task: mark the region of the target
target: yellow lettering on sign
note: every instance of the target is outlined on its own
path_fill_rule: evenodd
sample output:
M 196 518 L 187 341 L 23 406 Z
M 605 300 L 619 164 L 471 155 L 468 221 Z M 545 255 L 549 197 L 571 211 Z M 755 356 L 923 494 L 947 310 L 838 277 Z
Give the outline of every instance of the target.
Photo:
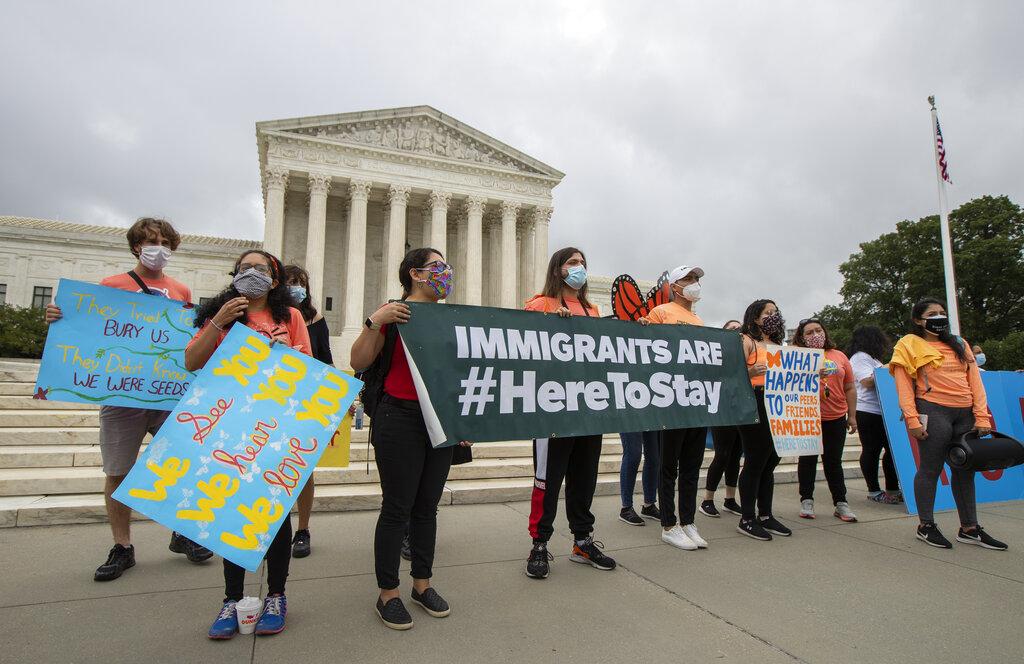
M 155 501 L 164 501 L 167 496 L 167 487 L 174 486 L 188 471 L 190 462 L 187 458 L 183 461 L 175 457 L 168 457 L 161 466 L 153 462 L 147 462 L 146 468 L 156 475 L 158 479 L 154 482 L 152 490 L 133 488 L 128 491 L 129 495 L 136 498 Z
M 271 400 L 281 405 L 287 405 L 287 398 L 295 392 L 297 383 L 305 377 L 307 370 L 305 363 L 297 357 L 285 354 L 281 358 L 281 363 L 294 370 L 289 371 L 279 367 L 266 383 L 260 383 L 257 394 L 253 396 L 254 401 L 263 400 Z
M 253 347 L 241 346 L 238 353 L 233 356 L 228 360 L 222 360 L 221 365 L 213 370 L 215 376 L 229 376 L 235 378 L 240 385 L 247 386 L 249 382 L 248 377 L 255 375 L 258 371 L 259 363 L 266 359 L 270 353 L 270 346 L 259 337 L 254 335 L 248 337 L 245 343 Z
M 347 394 L 349 387 L 348 383 L 336 375 L 328 373 L 326 379 L 337 386 L 333 388 L 321 384 L 312 397 L 301 402 L 303 409 L 296 414 L 296 419 L 301 421 L 314 419 L 324 426 L 329 426 L 330 422 L 327 416 L 337 413 L 340 407 L 340 400 Z
M 175 515 L 180 519 L 212 522 L 215 518 L 213 510 L 222 508 L 226 502 L 226 498 L 230 497 L 236 493 L 239 487 L 239 480 L 230 478 L 225 474 L 216 474 L 208 481 L 199 481 L 196 487 L 208 497 L 197 500 L 198 509 L 192 510 L 179 510 Z
M 280 505 L 271 505 L 270 501 L 264 497 L 256 498 L 251 508 L 245 505 L 239 505 L 237 509 L 250 523 L 243 525 L 242 530 L 242 537 L 228 532 L 221 533 L 221 541 L 235 548 L 245 550 L 254 550 L 258 545 L 257 535 L 268 532 L 270 524 L 275 521 L 281 516 L 284 508 Z

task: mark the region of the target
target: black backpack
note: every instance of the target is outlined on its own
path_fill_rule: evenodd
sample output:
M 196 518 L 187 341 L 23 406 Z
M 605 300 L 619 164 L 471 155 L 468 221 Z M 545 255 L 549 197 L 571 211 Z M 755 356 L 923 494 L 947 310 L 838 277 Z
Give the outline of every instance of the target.
M 364 383 L 359 395 L 360 401 L 367 416 L 372 419 L 384 393 L 384 381 L 390 369 L 391 362 L 398 336 L 397 324 L 391 324 L 386 327 L 384 345 L 380 353 L 371 365 L 362 371 L 355 374 L 355 377 Z

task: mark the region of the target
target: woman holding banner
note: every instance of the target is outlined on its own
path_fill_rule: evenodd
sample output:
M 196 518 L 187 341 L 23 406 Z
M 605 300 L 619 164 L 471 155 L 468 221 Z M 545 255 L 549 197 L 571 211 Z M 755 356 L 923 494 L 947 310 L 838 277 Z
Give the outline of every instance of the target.
M 857 419 L 848 417 L 850 413 L 856 413 L 857 393 L 852 367 L 846 355 L 836 348 L 820 319 L 811 318 L 800 321 L 793 338 L 793 346 L 824 350 L 820 402 L 822 436 L 822 463 L 834 506 L 834 516 L 845 522 L 855 522 L 857 518 L 848 504 L 842 459 L 847 431 L 851 434 L 857 431 Z M 801 455 L 798 461 L 798 475 L 801 503 L 800 518 L 815 519 L 813 497 L 818 455 Z
M 591 507 L 596 488 L 603 437 L 599 435 L 538 439 L 534 440 L 535 483 L 531 500 L 529 531 L 533 541 L 525 573 L 532 578 L 543 579 L 549 575 L 549 562 L 553 557 L 546 548 L 551 535 L 563 478 L 566 483 L 566 511 L 574 541 L 570 561 L 589 565 L 600 570 L 614 570 L 616 562 L 601 551 L 603 545 L 591 537 L 595 520 Z M 587 300 L 587 282 L 586 259 L 581 251 L 572 246 L 556 251 L 549 260 L 543 292 L 534 296 L 524 305 L 527 311 L 555 313 L 563 317 L 577 315 L 598 317 L 600 311 Z
M 294 305 L 301 313 L 306 324 L 311 346 L 311 355 L 320 362 L 333 366 L 333 358 L 330 346 L 330 334 L 326 321 L 314 305 L 314 296 L 309 291 L 309 274 L 299 265 L 286 265 L 284 269 L 286 283 Z M 292 557 L 301 558 L 309 556 L 311 552 L 311 539 L 309 529 L 309 522 L 314 500 L 314 475 L 311 473 L 297 500 L 298 525 L 292 544 Z
M 875 384 L 874 371 L 883 366 L 892 352 L 893 345 L 886 333 L 876 326 L 860 326 L 853 330 L 849 351 L 850 360 L 857 386 L 857 400 L 856 417 L 861 445 L 860 467 L 867 486 L 869 500 L 880 503 L 894 505 L 902 502 L 899 481 L 883 419 L 881 405 Z M 885 480 L 885 492 L 881 489 L 878 478 L 880 456 Z
M 198 371 L 203 368 L 227 334 L 229 328 L 237 322 L 247 326 L 276 342 L 285 344 L 307 355 L 311 355 L 309 335 L 302 314 L 293 307 L 282 264 L 274 255 L 254 249 L 241 255 L 234 265 L 232 284 L 197 310 L 195 324 L 199 330 L 186 348 L 185 357 L 186 368 L 190 371 Z M 284 520 L 267 550 L 266 559 L 268 592 L 254 632 L 259 635 L 275 634 L 284 630 L 287 608 L 285 585 L 290 565 L 292 530 L 290 514 Z M 222 607 L 208 634 L 211 639 L 230 639 L 239 631 L 235 605 L 244 595 L 245 569 L 225 559 L 223 563 L 225 584 L 225 596 Z
M 757 403 L 759 418 L 757 423 L 739 426 L 744 462 L 739 481 L 742 515 L 736 530 L 742 534 L 761 541 L 771 541 L 773 535 L 790 536 L 792 531 L 772 516 L 772 505 L 774 489 L 774 471 L 780 460 L 775 448 L 764 402 L 765 375 L 768 369 L 766 343 L 781 345 L 785 335 L 785 322 L 775 302 L 763 298 L 750 304 L 746 309 L 741 329 L 743 346 L 749 375 Z
M 920 522 L 916 536 L 929 545 L 939 548 L 952 548 L 952 544 L 942 535 L 933 519 L 933 512 L 937 483 L 951 443 L 974 429 L 982 436 L 992 432 L 985 391 L 974 355 L 963 339 L 951 333 L 944 305 L 936 298 L 924 298 L 912 308 L 912 332 L 897 341 L 889 367 L 895 379 L 901 409 L 910 435 L 915 439 L 919 454 L 919 466 L 913 483 Z M 956 540 L 994 550 L 1007 550 L 1007 545 L 990 536 L 978 523 L 975 499 L 975 472 L 952 468 L 950 484 L 961 524 Z
M 408 523 L 413 577 L 412 600 L 432 616 L 440 618 L 450 615 L 450 605 L 430 586 L 436 538 L 436 513 L 453 458 L 453 447 L 434 448 L 427 431 L 406 353 L 396 326 L 410 321 L 411 311 L 405 302 L 436 303 L 449 295 L 453 287 L 453 271 L 439 251 L 431 248 L 420 248 L 409 251 L 400 265 L 398 277 L 403 289 L 402 301 L 386 303 L 369 316 L 351 349 L 351 366 L 358 371 L 381 372 L 383 394 L 379 394 L 379 403 L 366 403 L 367 410 L 373 409 L 371 435 L 382 492 L 382 504 L 376 527 L 374 543 L 375 566 L 379 597 L 376 604 L 377 615 L 387 627 L 398 630 L 411 629 L 414 621 L 400 598 L 399 567 L 403 538 Z
M 737 487 L 742 452 L 739 431 L 736 426 L 713 427 L 711 431 L 713 440 L 714 456 L 707 470 L 704 499 L 698 509 L 708 517 L 719 518 L 721 514 L 715 505 L 714 496 L 724 474 L 726 498 L 723 503 L 723 509 L 739 516 L 743 514 L 741 508 L 735 498 Z M 742 325 L 741 321 L 731 320 L 722 325 L 724 330 L 739 331 Z

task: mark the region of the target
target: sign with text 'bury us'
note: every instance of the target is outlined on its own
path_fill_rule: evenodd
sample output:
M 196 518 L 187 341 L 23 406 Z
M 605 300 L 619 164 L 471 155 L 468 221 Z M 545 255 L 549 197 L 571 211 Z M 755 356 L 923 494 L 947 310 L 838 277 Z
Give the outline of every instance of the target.
M 35 398 L 40 399 L 162 410 L 171 410 L 189 387 L 196 375 L 185 369 L 184 350 L 195 331 L 193 327 L 194 313 L 192 305 L 161 296 L 127 291 L 69 279 L 60 279 L 55 301 L 64 316 L 49 327 L 36 385 Z
M 267 339 L 244 325 L 235 324 L 115 493 L 114 498 L 249 570 L 255 571 L 295 500 L 339 427 L 362 382 L 282 344 L 270 345 Z

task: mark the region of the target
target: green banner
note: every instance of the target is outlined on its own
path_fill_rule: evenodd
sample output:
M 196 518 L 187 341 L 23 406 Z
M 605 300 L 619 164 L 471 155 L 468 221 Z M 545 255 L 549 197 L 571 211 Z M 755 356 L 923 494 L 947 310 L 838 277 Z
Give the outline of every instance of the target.
M 411 321 L 400 328 L 427 427 L 434 446 L 450 445 L 462 440 L 480 442 L 742 424 L 757 422 L 757 408 L 748 377 L 739 333 L 713 328 L 684 325 L 649 325 L 611 319 L 583 317 L 560 318 L 556 315 L 486 307 L 410 303 Z

